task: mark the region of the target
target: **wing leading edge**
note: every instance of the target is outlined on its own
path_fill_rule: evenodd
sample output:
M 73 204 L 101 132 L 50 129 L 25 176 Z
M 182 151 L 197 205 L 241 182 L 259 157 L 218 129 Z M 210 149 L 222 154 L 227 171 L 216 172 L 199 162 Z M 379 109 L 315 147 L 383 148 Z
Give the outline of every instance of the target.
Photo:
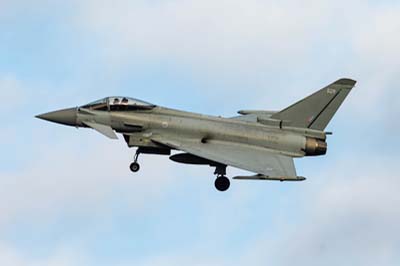
M 170 147 L 175 149 L 184 151 L 194 155 L 227 165 L 250 171 L 265 177 L 257 179 L 284 180 L 298 180 L 294 164 L 293 158 L 275 153 L 267 149 L 254 146 L 214 140 L 208 140 L 207 143 L 202 143 L 200 140 L 196 139 L 181 138 L 160 136 L 153 136 L 152 140 L 156 142 Z

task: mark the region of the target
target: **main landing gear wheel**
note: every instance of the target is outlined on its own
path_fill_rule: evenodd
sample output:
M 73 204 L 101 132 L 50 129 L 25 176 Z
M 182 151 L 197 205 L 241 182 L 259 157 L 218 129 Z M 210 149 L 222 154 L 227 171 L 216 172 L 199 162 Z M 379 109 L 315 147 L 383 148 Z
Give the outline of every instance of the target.
M 133 172 L 138 172 L 140 169 L 140 165 L 136 162 L 134 162 L 130 164 L 130 170 Z
M 224 175 L 226 175 L 226 165 L 217 165 L 216 168 L 215 173 L 213 174 L 217 175 L 217 178 L 214 183 L 217 190 L 222 192 L 228 190 L 230 186 L 230 182 L 228 178 Z
M 229 179 L 225 176 L 219 176 L 215 181 L 215 186 L 217 190 L 223 192 L 229 189 L 230 185 L 230 183 Z
M 130 164 L 130 170 L 133 172 L 138 172 L 140 170 L 140 166 L 139 163 L 137 163 L 139 155 L 140 154 L 139 149 L 136 152 L 136 153 L 134 157 L 134 162 Z

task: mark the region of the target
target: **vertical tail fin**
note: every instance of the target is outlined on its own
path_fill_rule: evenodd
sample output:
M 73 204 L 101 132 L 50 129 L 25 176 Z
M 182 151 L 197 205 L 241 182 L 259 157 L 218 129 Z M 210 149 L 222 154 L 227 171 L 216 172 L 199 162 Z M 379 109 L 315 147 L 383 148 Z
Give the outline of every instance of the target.
M 288 121 L 291 127 L 308 128 L 318 130 L 324 130 L 344 100 L 356 83 L 356 81 L 349 79 L 340 79 L 324 88 L 305 98 L 277 113 L 271 116 L 271 118 L 281 120 Z

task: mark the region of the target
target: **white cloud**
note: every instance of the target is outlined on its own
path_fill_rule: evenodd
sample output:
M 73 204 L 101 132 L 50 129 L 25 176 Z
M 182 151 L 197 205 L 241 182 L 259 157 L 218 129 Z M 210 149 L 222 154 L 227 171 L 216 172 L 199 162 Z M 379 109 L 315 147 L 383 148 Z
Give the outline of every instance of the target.
M 364 114 L 365 110 L 385 106 L 387 102 L 386 95 L 391 94 L 391 99 L 400 97 L 396 89 L 398 74 L 399 40 L 400 20 L 397 15 L 400 11 L 400 6 L 394 3 L 389 4 L 360 1 L 317 1 L 307 0 L 300 3 L 295 1 L 193 1 L 121 1 L 117 2 L 88 0 L 76 3 L 79 11 L 76 20 L 77 27 L 86 34 L 93 36 L 98 40 L 98 47 L 105 59 L 106 64 L 111 65 L 109 71 L 119 71 L 124 66 L 155 62 L 165 62 L 169 65 L 187 70 L 202 85 L 201 92 L 217 102 L 222 98 L 246 104 L 250 101 L 262 108 L 279 109 L 317 88 L 344 76 L 358 79 L 358 92 L 349 103 L 355 110 L 355 117 Z M 382 111 L 373 113 L 371 119 L 381 120 Z M 232 94 L 246 96 L 247 103 L 240 102 L 243 97 L 234 97 Z M 393 113 L 396 106 L 387 111 Z
M 88 265 L 88 260 L 85 253 L 84 254 L 79 250 L 75 247 L 74 248 L 68 247 L 60 247 L 56 248 L 54 252 L 50 256 L 43 258 L 37 258 L 27 257 L 26 255 L 4 243 L 0 243 L 0 261 L 2 265 L 13 266 L 73 266 Z
M 395 170 L 395 159 L 387 160 L 377 157 L 361 158 L 354 160 L 346 158 L 331 163 L 332 167 L 312 173 L 324 180 L 310 179 L 304 184 L 298 184 L 300 194 L 295 197 L 287 196 L 288 198 L 301 200 L 292 206 L 298 209 L 287 210 L 283 212 L 275 211 L 271 212 L 272 226 L 258 227 L 255 239 L 242 248 L 239 253 L 229 253 L 223 245 L 220 251 L 211 252 L 206 248 L 215 245 L 209 240 L 219 241 L 231 238 L 233 234 L 240 234 L 244 226 L 252 226 L 251 221 L 263 215 L 255 213 L 250 214 L 243 212 L 255 198 L 260 196 L 256 193 L 244 195 L 226 195 L 228 199 L 226 203 L 210 202 L 203 198 L 206 203 L 199 211 L 199 223 L 204 224 L 199 235 L 210 234 L 208 221 L 219 218 L 224 220 L 217 222 L 218 226 L 223 224 L 237 230 L 228 230 L 224 228 L 201 240 L 182 249 L 167 248 L 168 252 L 153 252 L 151 256 L 136 258 L 127 256 L 123 259 L 115 258 L 113 262 L 117 265 L 180 265 L 184 264 L 199 265 L 265 265 L 265 261 L 278 265 L 356 265 L 378 265 L 395 266 L 399 259 L 400 236 L 397 228 L 400 221 L 400 212 L 397 207 L 400 203 L 400 197 L 397 192 L 400 182 Z M 50 263 L 48 265 L 74 265 L 68 261 L 79 262 L 79 258 L 95 263 L 97 258 L 89 256 L 84 247 L 79 253 L 57 252 L 65 256 L 55 256 L 45 260 L 64 262 L 64 264 Z M 20 255 L 9 249 L 4 258 L 17 260 Z M 264 202 L 266 210 L 271 211 L 271 205 L 275 205 L 276 198 L 270 198 L 271 202 Z M 242 210 L 238 214 L 226 213 L 227 209 L 232 210 Z M 223 216 L 212 211 L 223 211 Z M 368 167 L 355 167 L 355 165 L 368 165 Z M 233 184 L 239 187 L 242 183 L 237 182 Z M 14 265 L 37 265 L 26 263 Z M 259 186 L 269 186 L 261 182 Z M 370 160 L 376 163 L 371 165 Z M 295 213 L 300 215 L 289 215 Z M 82 199 L 77 199 L 82 203 Z
M 295 207 L 300 209 L 294 217 L 286 214 L 297 210 L 287 210 L 282 218 L 276 210 L 270 213 L 279 225 L 272 228 L 266 227 L 258 233 L 258 240 L 244 247 L 243 254 L 233 254 L 234 261 L 225 257 L 228 252 L 218 255 L 202 250 L 199 245 L 212 246 L 216 243 L 204 243 L 213 239 L 225 244 L 230 235 L 239 233 L 243 226 L 251 226 L 251 221 L 261 215 L 247 210 L 250 201 L 261 194 L 233 189 L 234 193 L 222 195 L 218 203 L 198 194 L 199 199 L 205 202 L 198 214 L 202 239 L 185 250 L 173 250 L 171 254 L 152 253 L 152 258 L 123 261 L 116 259 L 122 265 L 156 265 L 163 262 L 167 265 L 185 264 L 194 258 L 196 265 L 241 265 L 246 264 L 263 265 L 266 260 L 275 262 L 280 265 L 292 265 L 295 261 L 300 265 L 326 265 L 328 261 L 335 265 L 351 261 L 353 265 L 364 265 L 372 262 L 381 265 L 395 265 L 400 238 L 396 229 L 400 219 L 400 213 L 397 207 L 400 203 L 400 198 L 397 192 L 400 182 L 396 173 L 396 159 L 374 156 L 354 158 L 351 152 L 347 158 L 337 161 L 330 161 L 331 167 L 312 173 L 314 177 L 319 176 L 322 180 L 312 179 L 306 181 L 307 189 L 298 188 L 301 194 L 294 198 L 302 199 Z M 100 137 L 92 139 L 94 132 L 80 132 L 75 137 L 66 137 L 62 143 L 80 143 L 80 145 L 62 145 L 42 144 L 36 147 L 32 163 L 16 173 L 0 172 L 0 225 L 3 231 L 21 219 L 28 220 L 33 224 L 45 224 L 53 219 L 79 213 L 94 216 L 112 212 L 108 204 L 115 196 L 129 203 L 123 206 L 139 216 L 147 207 L 160 204 L 166 194 L 170 196 L 171 186 L 179 185 L 179 179 L 174 177 L 181 166 L 174 166 L 164 157 L 143 158 L 143 172 L 137 176 L 129 173 L 127 166 L 132 153 L 121 143 L 111 142 Z M 83 246 L 79 253 L 56 251 L 43 259 L 28 258 L 21 250 L 12 248 L 5 243 L 0 249 L 0 260 L 11 262 L 7 265 L 79 265 L 80 258 L 97 260 Z M 199 169 L 194 166 L 189 173 L 196 177 Z M 234 187 L 244 186 L 243 182 L 233 182 Z M 260 187 L 267 188 L 269 184 L 259 183 Z M 265 204 L 274 205 L 275 198 Z M 290 217 L 295 220 L 281 220 Z M 203 251 L 208 257 L 201 256 Z M 304 175 L 308 176 L 306 168 Z
M 171 164 L 167 158 L 161 157 L 151 158 L 151 165 L 147 165 L 145 155 L 142 160 L 144 164 L 142 172 L 135 175 L 130 172 L 128 167 L 134 151 L 127 148 L 121 141 L 118 146 L 116 142 L 102 143 L 88 138 L 83 142 L 85 135 L 81 139 L 65 136 L 63 143 L 75 142 L 75 145 L 63 144 L 57 145 L 44 143 L 40 137 L 36 138 L 37 143 L 43 143 L 30 147 L 31 154 L 25 152 L 23 156 L 30 156 L 31 160 L 28 165 L 22 166 L 16 171 L 10 171 L 0 170 L 0 225 L 2 229 L 20 220 L 29 218 L 32 222 L 36 221 L 49 222 L 61 214 L 76 213 L 85 213 L 88 209 L 93 214 L 110 211 L 111 206 L 107 202 L 117 194 L 126 201 L 126 206 L 138 211 L 143 210 L 148 203 L 161 199 L 168 187 L 172 186 L 174 176 L 170 171 Z M 156 169 L 152 165 L 157 165 Z
M 361 100 L 351 102 L 357 107 L 360 113 L 365 113 L 366 109 L 374 108 L 376 112 L 371 112 L 372 117 L 380 116 L 385 117 L 391 117 L 400 111 L 399 107 L 394 107 L 390 100 L 394 98 L 398 101 L 400 97 L 398 90 L 398 77 L 400 73 L 400 62 L 396 59 L 400 57 L 400 51 L 398 48 L 400 44 L 400 37 L 396 33 L 400 31 L 400 20 L 397 15 L 400 11 L 400 5 L 386 6 L 373 10 L 369 10 L 364 15 L 363 24 L 358 23 L 350 27 L 353 29 L 352 46 L 352 51 L 357 59 L 357 63 L 352 68 L 355 73 L 359 76 L 359 82 L 358 86 L 364 96 Z
M 124 262 L 118 263 L 115 265 L 120 266 L 136 265 L 141 266 L 169 266 L 182 265 L 205 266 L 221 266 L 228 265 L 223 260 L 216 258 L 209 258 L 195 254 L 190 253 L 188 254 L 184 254 L 183 255 L 184 251 L 179 254 L 165 254 L 146 259 L 147 260 L 132 260 Z
M 245 3 L 241 1 L 169 1 L 165 2 L 129 1 L 122 1 L 115 3 L 107 1 L 87 1 L 79 3 L 81 11 L 79 23 L 83 28 L 94 33 L 104 42 L 102 46 L 109 55 L 123 61 L 130 60 L 134 57 L 143 57 L 155 60 L 172 60 L 189 65 L 194 68 L 228 69 L 245 70 L 250 65 L 250 71 L 254 71 L 254 66 L 276 64 L 279 57 L 290 58 L 296 62 L 299 57 L 305 60 L 304 53 L 313 49 L 306 44 L 312 41 L 314 33 L 322 28 L 326 23 L 323 16 L 329 6 L 312 1 L 306 1 L 306 5 L 294 4 L 289 1 L 273 1 L 265 2 L 252 0 Z
M 16 110 L 22 106 L 26 103 L 25 90 L 24 86 L 21 81 L 16 78 L 16 76 L 9 74 L 5 75 L 0 75 L 0 95 L 2 102 L 0 105 L 0 111 L 5 112 L 13 110 Z
M 363 1 L 343 2 L 305 1 L 297 4 L 291 1 L 234 1 L 119 1 L 78 1 L 77 6 L 80 10 L 75 22 L 86 34 L 94 34 L 106 63 L 117 71 L 129 64 L 162 61 L 193 70 L 198 80 L 222 79 L 225 85 L 217 90 L 204 93 L 225 95 L 232 90 L 240 91 L 243 84 L 249 84 L 257 102 L 265 109 L 269 104 L 284 103 L 273 107 L 283 107 L 291 102 L 282 92 L 283 88 L 295 100 L 314 90 L 310 84 L 320 84 L 343 74 L 353 76 L 359 80 L 359 85 L 346 103 L 359 113 L 353 116 L 393 123 L 390 115 L 399 113 L 397 88 L 399 48 L 399 7 L 375 6 Z M 397 176 L 396 158 L 385 162 L 382 158 L 371 157 L 331 163 L 336 166 L 314 176 L 325 176 L 324 184 L 310 179 L 311 188 L 304 193 L 298 207 L 305 212 L 295 221 L 282 220 L 278 231 L 283 237 L 270 239 L 269 227 L 260 233 L 259 242 L 249 247 L 237 264 L 265 265 L 265 261 L 275 260 L 279 265 L 297 264 L 320 265 L 330 261 L 334 264 L 345 264 L 344 256 L 355 265 L 377 264 L 382 265 L 395 265 L 400 238 L 397 227 L 400 221 L 398 207 L 400 200 L 396 189 L 400 186 Z M 21 151 L 22 156 L 31 156 L 31 163 L 14 172 L 0 171 L 0 231 L 22 219 L 44 223 L 63 215 L 82 212 L 91 215 L 111 211 L 108 202 L 118 194 L 134 212 L 143 212 L 149 204 L 161 202 L 168 189 L 178 184 L 175 176 L 180 166 L 173 167 L 166 157 L 152 157 L 139 175 L 131 175 L 127 167 L 133 152 L 113 142 L 101 142 L 83 137 L 79 142 L 83 147 L 68 144 L 78 140 L 71 137 L 63 139 L 60 145 L 44 144 L 47 135 L 34 139 L 39 143 L 30 148 L 30 153 Z M 199 218 L 204 226 L 204 234 L 209 236 L 220 232 L 224 237 L 240 229 L 241 217 L 229 224 L 232 213 L 221 218 L 217 213 L 226 211 L 225 206 L 202 198 L 210 207 Z M 77 265 L 76 259 L 83 255 L 79 253 L 61 251 L 44 261 L 29 260 L 5 243 L 0 249 L 0 261 L 10 265 Z M 139 262 L 143 265 L 172 264 L 192 264 L 191 257 L 197 258 L 197 265 L 222 265 L 225 259 L 202 259 L 199 251 L 188 248 L 189 258 L 172 255 L 160 256 Z M 26 98 L 23 84 L 14 76 L 7 75 L 0 78 L 1 97 L 6 101 L 2 108 Z M 229 203 L 245 208 L 250 192 L 228 198 Z M 218 232 L 216 222 L 228 224 Z M 253 213 L 250 218 L 257 219 L 258 215 Z M 245 218 L 243 224 L 252 225 Z M 240 97 L 231 93 L 233 100 Z M 360 168 L 375 165 L 372 169 Z M 225 84 L 240 84 L 231 87 Z M 194 176 L 201 175 L 193 171 Z
M 323 177 L 323 181 L 310 180 L 311 185 L 302 197 L 302 201 L 299 205 L 302 215 L 291 221 L 280 221 L 279 231 L 281 235 L 278 240 L 272 239 L 268 230 L 262 232 L 258 242 L 249 247 L 242 259 L 251 261 L 253 265 L 263 265 L 263 261 L 268 260 L 279 265 L 344 265 L 397 265 L 400 258 L 398 252 L 400 245 L 400 234 L 396 228 L 400 222 L 400 211 L 397 207 L 400 203 L 400 197 L 397 190 L 400 184 L 395 167 L 396 159 L 386 160 L 379 157 L 367 158 L 345 159 L 335 162 L 334 166 L 313 175 Z

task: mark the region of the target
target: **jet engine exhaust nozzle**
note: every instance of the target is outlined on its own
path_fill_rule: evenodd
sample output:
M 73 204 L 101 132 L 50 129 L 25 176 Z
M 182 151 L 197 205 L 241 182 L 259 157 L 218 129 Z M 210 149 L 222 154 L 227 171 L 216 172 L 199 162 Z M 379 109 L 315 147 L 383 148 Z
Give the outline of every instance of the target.
M 306 156 L 312 156 L 325 155 L 327 151 L 327 144 L 325 141 L 313 138 L 311 138 L 307 137 L 306 139 L 305 150 Z

